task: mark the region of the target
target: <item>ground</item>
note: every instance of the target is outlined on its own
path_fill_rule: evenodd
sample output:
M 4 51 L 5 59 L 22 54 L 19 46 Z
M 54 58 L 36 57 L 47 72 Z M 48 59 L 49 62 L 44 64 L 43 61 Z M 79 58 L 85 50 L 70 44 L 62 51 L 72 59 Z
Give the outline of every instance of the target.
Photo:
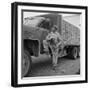
M 56 70 L 51 69 L 53 68 L 52 65 L 52 61 L 50 57 L 46 55 L 39 55 L 41 56 L 37 58 L 33 57 L 32 58 L 32 67 L 31 72 L 26 76 L 30 77 L 45 76 L 50 76 L 55 75 L 53 76 L 58 75 L 71 75 L 80 74 L 80 58 L 77 58 L 76 60 L 68 58 L 68 57 L 59 58 L 58 60 L 58 64 Z

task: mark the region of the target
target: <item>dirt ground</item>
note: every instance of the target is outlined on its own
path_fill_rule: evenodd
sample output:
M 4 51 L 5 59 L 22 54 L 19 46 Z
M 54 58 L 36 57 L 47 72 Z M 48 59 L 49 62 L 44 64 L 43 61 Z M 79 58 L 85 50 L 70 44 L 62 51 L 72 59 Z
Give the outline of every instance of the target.
M 32 66 L 31 71 L 27 76 L 27 77 L 31 77 L 44 76 L 53 76 L 60 75 L 58 76 L 63 75 L 75 75 L 78 74 L 76 75 L 80 74 L 80 58 L 77 58 L 76 60 L 68 58 L 68 57 L 59 58 L 58 60 L 58 64 L 56 70 L 51 69 L 53 68 L 52 65 L 52 61 L 50 57 L 46 55 L 39 55 L 41 56 L 37 58 L 33 57 L 32 58 Z

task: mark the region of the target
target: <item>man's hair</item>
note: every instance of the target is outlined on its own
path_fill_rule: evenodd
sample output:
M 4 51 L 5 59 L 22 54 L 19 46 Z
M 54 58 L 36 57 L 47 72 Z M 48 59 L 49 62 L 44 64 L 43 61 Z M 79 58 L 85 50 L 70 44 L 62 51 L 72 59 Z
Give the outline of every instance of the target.
M 55 25 L 54 24 L 51 31 L 54 30 L 52 31 L 57 31 L 58 29 L 59 28 Z
M 52 27 L 56 29 L 54 30 L 58 30 L 58 27 L 55 25 Z

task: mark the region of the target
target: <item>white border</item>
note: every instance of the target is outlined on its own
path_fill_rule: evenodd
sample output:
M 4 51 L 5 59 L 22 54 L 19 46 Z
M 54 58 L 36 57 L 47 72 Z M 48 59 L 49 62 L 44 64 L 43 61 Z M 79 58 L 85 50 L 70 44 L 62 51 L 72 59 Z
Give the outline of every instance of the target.
M 18 84 L 25 84 L 40 83 L 55 82 L 71 81 L 85 80 L 85 10 L 81 9 L 83 10 L 79 9 L 61 8 L 57 8 L 43 7 L 29 6 L 24 6 L 20 5 L 19 7 L 18 5 Z M 45 10 L 50 11 L 48 10 L 53 11 L 59 11 L 74 12 L 80 12 L 82 13 L 81 18 L 81 22 L 82 22 L 81 26 L 80 35 L 80 42 L 81 40 L 80 45 L 81 45 L 80 47 L 81 51 L 80 55 L 81 53 L 80 57 L 81 55 L 80 60 L 81 74 L 82 75 L 72 75 L 60 76 L 56 76 L 42 77 L 30 77 L 22 79 L 21 78 L 21 11 L 22 9 L 31 10 L 43 10 L 47 11 Z

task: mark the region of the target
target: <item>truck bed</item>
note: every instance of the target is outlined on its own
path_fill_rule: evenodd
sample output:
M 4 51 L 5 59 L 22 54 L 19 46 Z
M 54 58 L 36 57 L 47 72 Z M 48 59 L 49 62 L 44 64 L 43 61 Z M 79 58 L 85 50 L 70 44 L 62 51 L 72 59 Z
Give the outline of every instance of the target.
M 80 45 L 80 29 L 74 25 L 63 19 L 62 15 L 58 14 L 47 14 L 45 15 L 41 15 L 42 17 L 49 18 L 51 20 L 52 24 L 52 26 L 55 25 L 57 25 L 58 29 L 58 31 L 62 37 L 63 41 L 67 44 L 65 45 Z
M 62 20 L 62 33 L 63 41 L 66 42 L 67 45 L 80 45 L 80 29 L 77 27 L 64 20 Z

